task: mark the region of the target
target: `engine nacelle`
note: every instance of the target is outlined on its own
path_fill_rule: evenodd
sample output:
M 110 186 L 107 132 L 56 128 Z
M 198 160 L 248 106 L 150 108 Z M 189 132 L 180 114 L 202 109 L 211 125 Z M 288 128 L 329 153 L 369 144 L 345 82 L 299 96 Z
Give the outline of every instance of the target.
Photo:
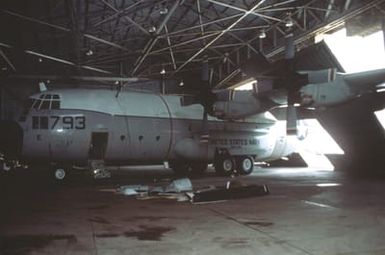
M 301 105 L 308 106 L 319 107 L 326 106 L 331 106 L 346 102 L 346 101 L 350 100 L 356 96 L 356 94 L 352 92 L 347 83 L 343 80 L 338 79 L 332 82 L 316 84 L 310 84 L 305 86 L 300 89 L 301 101 Z
M 245 103 L 231 101 L 227 102 L 220 101 L 214 103 L 211 115 L 221 119 L 239 119 L 259 113 L 263 112 L 260 102 L 256 101 L 249 103 L 245 104 Z
M 304 86 L 300 90 L 301 100 L 301 104 L 307 106 L 312 106 L 316 107 L 323 106 L 331 106 L 345 102 L 361 95 L 375 91 L 377 86 L 385 82 L 385 69 L 374 70 L 350 74 L 332 73 L 328 76 L 329 72 L 309 73 L 309 81 L 315 83 Z M 324 82 L 329 77 L 332 81 Z M 316 83 L 322 79 L 323 83 Z
M 225 93 L 217 94 L 218 100 L 213 105 L 212 111 L 210 113 L 211 115 L 221 119 L 239 119 L 243 118 L 264 112 L 268 110 L 277 105 L 277 104 L 267 98 L 258 98 L 253 91 L 229 91 Z

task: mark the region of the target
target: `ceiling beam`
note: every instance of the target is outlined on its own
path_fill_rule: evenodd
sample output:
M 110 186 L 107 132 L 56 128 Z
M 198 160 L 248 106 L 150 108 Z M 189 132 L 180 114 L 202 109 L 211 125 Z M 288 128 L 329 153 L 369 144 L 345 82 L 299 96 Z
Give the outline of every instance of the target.
M 94 24 L 93 26 L 96 27 L 100 25 L 110 21 L 123 14 L 137 5 L 142 3 L 144 1 L 142 0 L 137 1 L 139 2 L 134 3 L 131 5 L 127 7 L 122 10 L 120 10 L 114 14 Z
M 46 59 L 47 59 L 60 63 L 72 66 L 77 66 L 77 64 L 71 61 L 56 57 L 42 53 L 35 51 L 27 49 L 22 49 L 23 52 L 27 54 L 32 55 Z M 112 72 L 101 69 L 85 65 L 79 65 L 80 68 L 106 74 L 112 74 L 110 73 Z M 0 46 L 12 49 L 16 49 L 15 47 L 5 43 L 0 42 Z
M 178 67 L 176 67 L 175 59 L 173 51 L 171 47 L 171 41 L 169 36 L 165 37 L 167 38 L 167 43 L 169 48 L 170 54 L 171 59 L 173 64 L 173 68 L 174 70 Z M 168 29 L 166 24 L 164 28 L 165 28 L 166 35 L 168 35 Z
M 225 3 L 214 0 L 205 0 L 207 1 L 218 5 L 232 9 L 245 13 L 247 12 L 247 10 Z M 262 14 L 261 14 L 257 12 L 251 12 L 250 14 L 260 17 L 262 17 L 264 18 L 282 22 L 282 20 L 277 18 Z
M 182 69 L 190 62 L 193 60 L 209 47 L 213 44 L 225 34 L 229 31 L 252 12 L 254 12 L 259 6 L 263 4 L 266 0 L 261 0 L 256 4 L 249 10 L 245 13 L 233 23 L 230 25 L 217 36 L 208 43 L 203 48 L 198 51 L 193 55 L 183 64 L 176 69 L 172 74 L 173 75 Z
M 177 8 L 184 0 L 176 0 L 171 8 L 167 13 L 167 14 L 158 27 L 155 32 L 155 34 L 153 38 L 149 41 L 143 50 L 143 52 L 141 56 L 136 61 L 132 71 L 131 74 L 134 77 L 141 65 L 150 53 L 153 48 L 157 42 L 159 38 L 159 34 L 160 34 L 167 23 L 176 10 Z
M 136 27 L 148 36 L 151 34 L 142 26 L 133 20 L 129 17 L 127 16 L 123 16 L 124 19 Z M 105 0 L 99 0 L 103 3 L 108 7 L 114 11 L 114 12 L 119 13 L 119 10 L 117 9 L 112 5 Z
M 0 10 L 0 12 L 25 20 L 42 25 L 57 29 L 66 32 L 71 32 L 71 29 L 70 29 L 60 26 L 43 21 L 30 17 L 20 14 L 7 10 Z M 81 33 L 83 34 L 80 34 L 86 38 L 96 41 L 103 44 L 108 45 L 115 48 L 126 51 L 130 51 L 128 49 L 122 46 L 117 44 L 89 34 Z
M 16 72 L 16 68 L 15 67 L 9 59 L 5 54 L 1 48 L 0 50 L 0 56 L 3 57 L 3 58 L 12 69 L 15 73 Z

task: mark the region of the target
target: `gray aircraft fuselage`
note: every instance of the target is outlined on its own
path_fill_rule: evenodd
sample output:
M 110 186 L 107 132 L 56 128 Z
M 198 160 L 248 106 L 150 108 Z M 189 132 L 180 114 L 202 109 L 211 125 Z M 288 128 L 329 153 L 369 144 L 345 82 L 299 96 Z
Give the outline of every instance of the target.
M 27 163 L 42 162 L 50 162 L 72 164 L 86 164 L 89 159 L 103 159 L 107 165 L 125 165 L 161 163 L 165 161 L 182 160 L 189 162 L 213 162 L 217 150 L 226 150 L 231 156 L 239 156 L 246 155 L 251 156 L 257 161 L 268 161 L 278 159 L 293 153 L 293 147 L 286 137 L 284 127 L 280 128 L 276 119 L 268 112 L 239 120 L 227 121 L 209 117 L 209 139 L 205 142 L 201 140 L 203 108 L 201 105 L 181 106 L 180 100 L 181 96 L 127 91 L 121 91 L 118 95 L 116 90 L 102 89 L 61 89 L 41 92 L 30 97 L 29 108 L 25 109 L 18 122 L 22 132 L 22 145 L 19 152 L 19 158 Z

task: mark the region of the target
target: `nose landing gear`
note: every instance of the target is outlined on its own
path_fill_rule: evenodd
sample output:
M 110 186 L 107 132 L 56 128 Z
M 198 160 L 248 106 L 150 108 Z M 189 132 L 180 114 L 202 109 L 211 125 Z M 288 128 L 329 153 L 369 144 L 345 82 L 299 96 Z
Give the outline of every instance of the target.
M 65 179 L 66 175 L 66 170 L 64 168 L 60 168 L 60 167 L 54 170 L 54 176 L 55 180 L 61 181 Z

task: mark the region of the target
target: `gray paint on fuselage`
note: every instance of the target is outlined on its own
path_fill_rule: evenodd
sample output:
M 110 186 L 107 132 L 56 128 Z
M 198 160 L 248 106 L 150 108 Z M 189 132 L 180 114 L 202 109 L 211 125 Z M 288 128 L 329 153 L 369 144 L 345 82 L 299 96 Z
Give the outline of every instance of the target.
M 108 142 L 105 158 L 106 162 L 118 164 L 134 164 L 140 162 L 159 162 L 176 159 L 175 148 L 177 143 L 187 138 L 199 139 L 202 124 L 203 108 L 199 105 L 195 105 L 184 107 L 180 105 L 180 96 L 165 96 L 154 94 L 131 92 L 121 92 L 116 99 L 116 91 L 104 90 L 72 90 L 53 90 L 45 93 L 59 94 L 61 98 L 61 110 L 31 110 L 25 122 L 20 123 L 24 130 L 24 139 L 23 155 L 28 160 L 39 160 L 59 162 L 63 161 L 80 162 L 85 163 L 88 158 L 92 132 L 108 132 Z M 216 148 L 226 148 L 232 150 L 235 154 L 256 155 L 262 159 L 269 156 L 274 147 L 272 140 L 268 137 L 276 121 L 272 116 L 267 113 L 257 115 L 246 119 L 235 121 L 224 121 L 209 117 L 210 141 L 208 145 L 211 155 Z M 86 122 L 86 129 L 67 129 L 60 123 L 53 129 L 32 129 L 32 116 L 85 116 Z M 39 98 L 39 93 L 31 98 Z M 212 156 L 207 161 L 213 161 Z M 253 141 L 248 145 L 246 141 Z

